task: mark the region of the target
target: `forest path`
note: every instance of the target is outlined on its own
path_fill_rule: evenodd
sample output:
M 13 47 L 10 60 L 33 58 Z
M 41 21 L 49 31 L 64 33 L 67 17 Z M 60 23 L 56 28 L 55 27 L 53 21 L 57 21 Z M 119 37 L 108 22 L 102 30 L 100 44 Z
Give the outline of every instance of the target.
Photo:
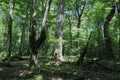
M 26 67 L 27 68 L 26 64 L 28 64 L 28 60 L 24 60 L 20 61 L 14 61 L 10 62 L 10 65 L 1 66 L 2 68 L 2 70 L 0 72 L 0 80 L 16 80 L 20 77 L 24 77 L 26 74 L 26 69 L 27 71 Z M 30 74 L 28 71 L 27 74 Z
M 64 65 L 60 66 L 53 65 L 49 65 L 49 63 L 40 63 L 40 69 L 38 70 L 39 69 L 34 70 L 30 70 L 28 69 L 28 65 L 29 61 L 27 60 L 24 60 L 20 61 L 14 61 L 10 62 L 10 65 L 0 66 L 2 67 L 2 71 L 0 71 L 0 80 L 70 80 L 77 77 L 77 73 L 72 73 L 76 70 L 74 69 L 70 71 L 70 70 L 73 66 L 70 67 L 69 65 L 68 67 Z M 69 68 L 67 71 L 67 73 L 65 69 L 65 68 Z M 51 61 L 50 62 L 51 64 Z M 62 67 L 63 66 L 65 67 Z
M 107 70 L 101 67 L 94 64 L 90 65 L 86 67 L 79 67 L 75 65 L 72 63 L 64 63 L 58 66 L 50 64 L 44 63 L 46 62 L 42 62 L 41 61 L 39 70 L 29 70 L 28 67 L 28 62 L 30 61 L 26 60 L 21 60 L 23 61 L 13 61 L 9 64 L 11 64 L 11 66 L 0 66 L 2 67 L 2 71 L 0 71 L 0 80 L 120 80 L 120 72 Z

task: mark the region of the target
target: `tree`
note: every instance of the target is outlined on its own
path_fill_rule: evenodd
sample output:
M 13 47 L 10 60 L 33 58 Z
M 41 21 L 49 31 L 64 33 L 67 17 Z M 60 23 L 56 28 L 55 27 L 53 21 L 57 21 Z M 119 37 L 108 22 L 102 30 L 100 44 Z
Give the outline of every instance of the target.
M 37 25 L 36 19 L 37 15 L 38 1 L 39 0 L 35 0 L 33 4 L 34 7 L 33 10 L 34 11 L 32 15 L 31 21 L 30 25 L 31 23 L 30 30 L 29 40 L 30 42 L 30 62 L 31 60 L 30 64 L 32 65 L 32 63 L 36 66 L 38 64 L 37 59 L 37 55 L 38 53 L 35 49 L 35 47 L 36 43 L 35 45 L 36 39 L 35 40 L 36 34 L 36 30 L 35 29 Z M 33 56 L 32 57 L 32 55 L 33 55 Z
M 72 34 L 72 26 L 71 28 L 72 24 L 70 18 L 68 16 L 68 22 L 70 29 L 70 33 L 69 31 L 70 35 L 70 47 L 72 48 L 73 47 Z
M 113 17 L 115 13 L 115 7 L 116 9 L 115 3 L 112 7 L 112 8 L 110 12 L 107 16 L 105 20 L 105 22 L 103 26 L 104 26 L 104 32 L 103 30 L 104 34 L 104 37 L 106 49 L 105 48 L 106 52 L 106 56 L 104 57 L 107 57 L 109 59 L 114 59 L 113 51 L 112 47 L 112 43 L 110 38 L 108 30 L 109 24 Z
M 32 38 L 32 41 L 30 43 L 31 44 L 31 60 L 30 60 L 30 66 L 34 64 L 36 67 L 38 63 L 38 58 L 37 58 L 38 57 L 38 49 L 40 49 L 42 47 L 42 45 L 45 41 L 46 40 L 46 22 L 47 22 L 48 13 L 49 13 L 50 8 L 52 0 L 49 0 L 47 1 L 46 9 L 44 14 L 43 21 L 42 21 L 42 26 L 41 26 L 41 34 L 40 37 L 37 40 L 35 40 L 35 36 L 36 34 L 35 33 L 34 27 L 32 26 L 32 37 L 31 38 Z M 36 25 L 35 21 L 34 21 L 35 19 L 33 19 L 34 25 Z M 35 10 L 35 12 L 37 11 Z M 36 15 L 34 17 L 35 17 Z M 35 13 L 36 14 L 36 13 Z
M 10 58 L 11 57 L 11 53 L 12 43 L 12 31 L 13 17 L 13 11 L 14 7 L 15 3 L 14 5 L 14 0 L 10 0 L 9 5 L 9 9 L 8 22 L 8 37 L 7 50 L 7 58 Z
M 76 14 L 75 15 L 77 19 L 77 29 L 78 29 L 76 38 L 77 38 L 77 43 L 76 43 L 76 46 L 78 48 L 79 47 L 79 30 L 81 25 L 81 17 L 82 17 L 85 8 L 85 1 L 80 1 L 80 0 L 77 0 L 75 1 L 75 10 L 76 10 Z M 79 2 L 81 2 L 79 3 Z M 81 4 L 80 4 L 81 3 Z
M 62 40 L 63 32 L 62 34 L 63 20 L 64 8 L 63 4 L 64 6 L 64 0 L 58 0 L 58 4 L 57 17 L 57 29 L 55 35 L 55 36 L 57 40 L 57 42 L 55 44 L 55 50 L 54 54 L 57 61 L 58 60 L 63 61 L 62 50 Z
M 22 29 L 21 39 L 20 44 L 19 51 L 19 55 L 22 55 L 24 48 L 25 36 L 25 30 L 27 25 L 26 22 L 27 24 L 28 12 L 26 12 L 26 15 L 25 15 L 23 24 Z
M 80 55 L 79 59 L 77 60 L 77 64 L 80 65 L 84 60 L 84 58 L 87 52 L 90 41 L 92 35 L 92 31 L 89 36 L 88 40 L 81 54 Z

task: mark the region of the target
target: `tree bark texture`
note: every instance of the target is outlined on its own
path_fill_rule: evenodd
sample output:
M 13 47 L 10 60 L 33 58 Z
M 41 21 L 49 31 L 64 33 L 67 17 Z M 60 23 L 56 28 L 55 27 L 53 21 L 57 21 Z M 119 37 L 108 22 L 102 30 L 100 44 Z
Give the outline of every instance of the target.
M 36 32 L 35 28 L 37 27 L 36 16 L 37 18 L 37 12 L 38 4 L 38 0 L 35 0 L 34 4 L 33 2 L 34 10 L 32 17 L 30 31 L 29 39 L 30 41 L 30 63 L 29 64 L 31 68 L 32 65 L 37 66 L 38 62 L 38 60 L 37 56 L 38 52 L 35 46 L 36 44 Z
M 116 7 L 117 6 L 113 5 L 111 10 L 109 14 L 107 16 L 105 20 L 105 22 L 103 26 L 104 26 L 104 32 L 103 30 L 104 34 L 105 46 L 106 46 L 105 53 L 104 57 L 109 59 L 113 59 L 114 57 L 113 53 L 112 44 L 109 34 L 108 30 L 109 28 L 109 24 L 113 17 L 115 13 L 115 9 Z
M 30 44 L 31 52 L 30 50 L 31 55 L 30 59 L 31 58 L 30 62 L 30 66 L 34 64 L 36 67 L 38 63 L 38 49 L 41 48 L 43 43 L 45 42 L 46 38 L 46 25 L 47 19 L 51 4 L 52 0 L 48 0 L 47 3 L 46 8 L 43 19 L 42 24 L 40 37 L 36 40 L 35 37 L 36 36 L 35 27 L 37 25 L 36 22 L 36 16 L 37 12 L 36 14 L 36 8 L 34 8 L 34 10 L 32 22 L 31 36 L 30 39 Z
M 7 58 L 11 57 L 11 53 L 12 43 L 12 30 L 13 18 L 13 14 L 14 4 L 14 0 L 10 0 L 9 5 L 9 9 L 8 22 L 8 37 L 7 50 Z
M 58 41 L 55 43 L 55 53 L 54 51 L 55 59 L 58 60 L 63 61 L 62 48 L 63 48 L 62 45 L 63 47 L 62 42 L 63 32 L 62 34 L 63 20 L 64 8 L 63 4 L 64 6 L 64 0 L 58 0 L 58 4 L 57 17 L 57 28 L 55 36 Z
M 40 36 L 36 42 L 36 49 L 42 48 L 41 47 L 42 45 L 46 39 L 46 25 L 49 12 L 52 1 L 53 0 L 48 0 L 47 3 L 44 15 L 42 23 L 41 31 L 41 35 Z

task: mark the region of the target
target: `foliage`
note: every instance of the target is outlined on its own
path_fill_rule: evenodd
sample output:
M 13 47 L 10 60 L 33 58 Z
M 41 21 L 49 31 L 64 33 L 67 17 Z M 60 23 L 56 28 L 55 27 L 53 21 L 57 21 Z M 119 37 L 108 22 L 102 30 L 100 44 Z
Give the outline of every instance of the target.
M 120 71 L 119 67 L 120 65 L 120 53 L 119 55 L 120 49 L 120 1 L 118 0 L 64 0 L 64 24 L 62 28 L 62 33 L 63 39 L 61 40 L 54 38 L 57 36 L 55 35 L 57 28 L 57 21 L 58 0 L 53 0 L 48 17 L 46 25 L 46 32 L 47 38 L 46 40 L 40 48 L 38 52 L 38 57 L 40 61 L 38 65 L 40 70 L 44 72 L 42 76 L 42 74 L 32 75 L 32 76 L 31 80 L 35 80 L 34 79 L 38 80 L 42 80 L 46 72 L 48 73 L 47 75 L 52 72 L 55 77 L 54 72 L 59 72 L 60 74 L 64 73 L 66 74 L 74 72 L 74 69 L 78 70 L 82 70 L 84 63 L 88 63 L 94 59 L 95 58 L 100 58 L 101 60 L 97 62 L 97 69 L 99 65 L 101 70 L 103 67 L 114 71 Z M 12 56 L 18 56 L 25 58 L 29 58 L 30 56 L 30 31 L 32 23 L 32 19 L 34 11 L 35 6 L 34 3 L 35 0 L 15 0 L 15 4 L 13 14 L 12 36 L 12 46 L 11 50 L 12 52 Z M 7 54 L 8 38 L 8 28 L 9 6 L 9 0 L 0 0 L 0 60 L 4 60 L 5 59 Z M 108 28 L 107 30 L 113 51 L 113 57 L 115 57 L 114 60 L 108 60 L 109 58 L 110 57 L 104 58 L 103 57 L 104 54 L 110 55 L 105 51 L 106 45 L 105 41 L 106 39 L 104 33 L 104 26 L 105 22 L 107 19 L 106 18 L 109 14 L 114 4 L 116 6 L 114 15 L 107 27 Z M 36 21 L 37 26 L 35 26 L 35 30 L 36 34 L 35 39 L 37 40 L 41 34 L 41 27 L 44 14 L 46 6 L 47 0 L 38 0 L 38 5 Z M 54 62 L 55 43 L 57 42 L 62 42 L 63 46 L 62 51 L 65 62 L 70 62 L 70 64 L 68 64 L 64 65 L 64 63 L 58 66 L 52 65 L 47 65 L 43 63 L 50 62 L 52 58 Z M 22 53 L 22 57 L 19 53 L 20 46 L 21 42 L 22 30 L 24 26 L 25 27 L 24 34 L 25 40 L 24 38 L 24 43 Z M 76 62 L 84 51 L 86 47 L 87 46 L 87 48 L 85 53 L 83 64 L 82 63 L 78 66 L 75 64 Z M 78 17 L 79 17 L 78 13 L 81 13 L 81 8 L 82 10 L 83 6 L 85 6 L 80 21 L 80 28 L 77 27 L 78 23 Z M 0 63 L 0 72 L 5 70 L 1 66 L 1 61 Z M 92 70 L 91 71 L 87 70 L 91 73 L 93 73 L 92 76 L 96 74 L 97 73 Z M 83 76 L 87 75 L 85 69 L 85 74 L 83 69 Z M 107 73 L 105 70 L 105 75 L 102 74 L 102 79 Z M 90 35 L 92 31 L 92 35 L 90 39 L 88 39 Z M 96 65 L 96 63 L 93 63 L 92 68 Z M 27 15 L 26 24 L 25 21 L 25 16 Z M 89 44 L 88 45 L 86 44 L 89 40 Z M 77 43 L 80 46 L 76 47 Z M 90 65 L 86 68 L 91 68 Z M 42 60 L 46 60 L 44 61 L 42 63 Z M 53 78 L 53 80 L 57 79 Z M 28 67 L 28 64 L 24 64 L 27 65 Z

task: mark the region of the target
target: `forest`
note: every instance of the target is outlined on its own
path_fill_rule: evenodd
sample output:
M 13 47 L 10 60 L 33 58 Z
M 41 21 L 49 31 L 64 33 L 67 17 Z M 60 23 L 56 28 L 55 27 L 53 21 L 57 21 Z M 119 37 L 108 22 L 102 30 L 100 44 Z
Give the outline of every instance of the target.
M 120 80 L 120 0 L 0 0 L 0 80 Z

